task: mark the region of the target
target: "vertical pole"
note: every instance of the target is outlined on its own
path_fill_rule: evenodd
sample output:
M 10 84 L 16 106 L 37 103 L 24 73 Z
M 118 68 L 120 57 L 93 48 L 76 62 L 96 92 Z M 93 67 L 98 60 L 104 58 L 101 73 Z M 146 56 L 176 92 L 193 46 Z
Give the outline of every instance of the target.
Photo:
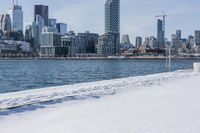
M 168 69 L 168 46 L 166 44 L 166 69 Z
M 168 50 L 167 51 L 168 47 L 166 46 L 165 45 L 165 17 L 163 13 L 163 21 L 162 28 L 163 34 L 162 32 L 163 36 L 163 40 L 164 38 L 163 43 L 163 48 L 166 47 L 166 68 L 168 68 L 168 52 L 167 54 Z
M 168 65 L 169 69 L 169 73 L 171 70 L 171 46 L 169 44 L 169 65 L 168 63 L 169 67 Z

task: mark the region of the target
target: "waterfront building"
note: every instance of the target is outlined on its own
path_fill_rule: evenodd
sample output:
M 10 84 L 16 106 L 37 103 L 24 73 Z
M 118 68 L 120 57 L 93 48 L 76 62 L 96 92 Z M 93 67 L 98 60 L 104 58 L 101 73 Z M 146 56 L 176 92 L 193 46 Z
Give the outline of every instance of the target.
M 199 46 L 200 46 L 200 30 L 196 30 L 195 33 L 196 45 Z
M 157 40 L 158 46 L 159 48 L 163 48 L 165 44 L 164 32 L 163 29 L 164 31 L 163 26 L 163 21 L 160 19 L 158 19 L 157 22 Z
M 58 33 L 52 32 L 46 32 L 41 34 L 41 38 L 40 55 L 42 57 L 62 57 L 67 56 L 68 53 L 66 52 L 68 51 L 67 46 L 63 46 L 61 41 L 62 35 Z
M 66 52 L 67 50 L 66 56 L 72 57 L 76 55 L 77 53 L 81 53 L 82 50 L 80 49 L 82 49 L 80 45 L 78 44 L 82 44 L 79 42 L 81 42 L 74 32 L 72 31 L 68 32 L 70 33 L 65 34 L 62 38 L 62 45 L 67 48 Z
M 4 33 L 5 32 L 11 31 L 11 19 L 9 14 L 3 14 L 1 15 L 0 16 L 0 31 L 1 29 Z
M 37 22 L 37 16 L 41 16 L 43 18 L 44 22 L 44 26 L 49 26 L 48 21 L 49 23 L 49 10 L 48 6 L 42 5 L 35 5 L 34 8 L 34 22 Z
M 79 39 L 80 39 L 82 43 L 79 44 L 81 45 L 83 49 L 81 50 L 82 52 L 80 53 L 96 53 L 96 46 L 98 43 L 98 39 L 99 35 L 95 33 L 91 33 L 88 31 L 84 32 L 86 33 L 78 33 L 78 35 L 77 35 Z
M 14 45 L 6 42 L 5 40 L 3 41 L 0 40 L 0 54 L 10 52 L 16 52 L 17 50 L 17 45 Z
M 115 51 L 112 50 L 115 48 L 115 44 L 116 36 L 112 34 L 105 34 L 101 36 L 100 36 L 98 40 L 97 49 L 97 54 L 107 57 L 105 56 L 111 56 L 115 55 Z
M 115 39 L 113 43 L 114 43 L 114 46 L 109 46 L 113 49 L 111 49 L 111 53 L 114 55 L 119 55 L 120 53 L 119 46 L 120 48 L 120 0 L 106 0 L 105 7 L 105 33 L 107 37 L 112 37 L 110 40 Z M 104 35 L 103 39 L 105 37 Z M 115 36 L 114 39 L 113 36 L 114 36 Z M 109 34 L 111 35 L 108 35 Z
M 30 52 L 30 43 L 23 41 L 6 40 L 0 40 L 0 53 L 3 52 L 1 53 L 12 52 Z
M 13 5 L 9 7 L 8 12 L 9 16 L 10 14 L 11 19 L 11 23 L 12 31 L 22 31 L 23 33 L 23 13 L 22 6 L 18 5 L 18 3 L 14 4 L 13 2 Z
M 142 37 L 136 37 L 135 46 L 138 50 L 142 45 Z
M 62 34 L 63 35 L 67 33 L 67 24 L 63 23 L 57 23 L 56 26 L 58 33 Z

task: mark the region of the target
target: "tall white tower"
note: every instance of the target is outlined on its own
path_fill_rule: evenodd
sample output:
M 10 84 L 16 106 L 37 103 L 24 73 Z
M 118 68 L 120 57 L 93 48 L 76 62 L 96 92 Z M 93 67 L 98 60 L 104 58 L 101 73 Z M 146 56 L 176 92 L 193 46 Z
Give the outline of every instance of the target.
M 12 30 L 15 31 L 22 31 L 23 33 L 23 15 L 22 6 L 18 5 L 18 0 L 15 2 L 14 1 L 14 0 L 13 1 L 13 2 L 11 6 L 10 6 L 8 10 L 8 14 L 10 14 L 11 20 Z

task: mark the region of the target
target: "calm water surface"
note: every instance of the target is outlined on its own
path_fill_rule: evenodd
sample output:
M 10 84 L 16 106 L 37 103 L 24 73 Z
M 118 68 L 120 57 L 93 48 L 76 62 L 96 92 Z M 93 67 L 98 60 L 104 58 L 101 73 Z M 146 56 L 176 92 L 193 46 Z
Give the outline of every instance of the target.
M 46 87 L 78 83 L 89 82 L 94 81 L 105 80 L 135 76 L 152 74 L 157 73 L 166 72 L 165 64 L 165 60 L 131 60 L 125 61 L 119 60 L 121 61 L 115 60 L 100 60 L 96 61 L 84 60 L 83 61 L 77 60 L 68 61 L 62 60 L 57 61 L 43 60 L 0 60 L 0 93 L 13 92 L 23 90 L 34 89 Z M 181 69 L 191 69 L 194 61 L 186 60 L 185 61 L 181 60 L 173 60 L 172 63 L 172 69 L 173 71 Z

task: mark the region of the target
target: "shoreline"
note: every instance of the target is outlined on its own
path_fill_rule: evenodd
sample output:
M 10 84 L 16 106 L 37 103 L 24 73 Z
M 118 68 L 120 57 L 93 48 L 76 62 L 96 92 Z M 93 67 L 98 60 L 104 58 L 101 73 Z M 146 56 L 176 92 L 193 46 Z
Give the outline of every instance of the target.
M 78 83 L 74 84 L 62 85 L 47 87 L 43 87 L 35 89 L 26 90 L 18 91 L 14 92 L 0 93 L 0 111 L 16 109 L 22 107 L 27 107 L 36 104 L 44 104 L 50 102 L 55 103 L 61 100 L 62 101 L 69 101 L 74 99 L 80 99 L 78 100 L 85 99 L 105 96 L 108 95 L 112 95 L 120 92 L 120 87 L 125 86 L 138 86 L 149 85 L 149 86 L 163 83 L 167 81 L 172 81 L 173 78 L 177 78 L 180 79 L 185 78 L 189 76 L 195 76 L 196 74 L 192 71 L 188 69 L 189 70 L 179 70 L 172 72 L 167 72 L 151 74 L 141 76 L 137 76 L 121 78 L 106 80 L 104 80 L 89 82 Z M 113 88 L 113 86 L 117 86 L 117 88 Z M 154 78 L 154 80 L 150 79 Z M 29 97 L 29 99 L 26 98 Z M 9 103 L 7 101 L 8 99 Z M 106 88 L 111 88 L 109 89 Z
M 48 58 L 42 57 L 27 57 L 13 58 L 7 57 L 9 58 L 0 58 L 0 62 L 2 60 L 166 60 L 166 57 L 159 57 L 143 56 L 138 56 L 136 57 L 46 57 Z M 200 60 L 200 57 L 171 57 L 172 60 Z

